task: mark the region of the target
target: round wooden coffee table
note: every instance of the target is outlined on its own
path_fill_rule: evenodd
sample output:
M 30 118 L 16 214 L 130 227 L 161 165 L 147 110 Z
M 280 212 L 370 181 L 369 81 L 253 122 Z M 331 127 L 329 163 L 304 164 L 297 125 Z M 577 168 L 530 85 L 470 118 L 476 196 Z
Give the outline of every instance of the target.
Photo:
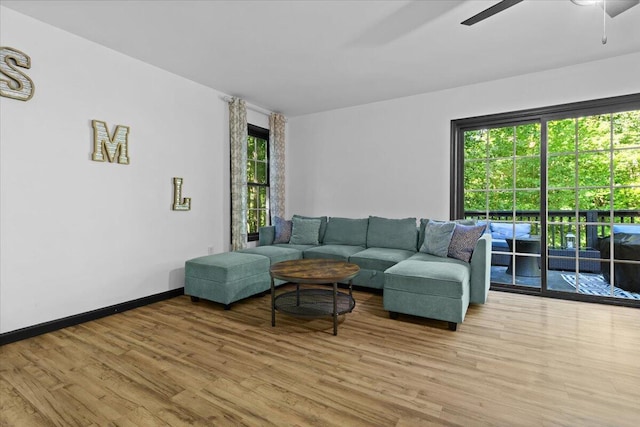
M 271 266 L 270 271 L 271 276 L 272 316 L 272 326 L 275 326 L 275 310 L 297 317 L 312 318 L 332 316 L 333 320 L 333 334 L 337 336 L 337 325 L 338 315 L 353 311 L 355 304 L 352 294 L 352 287 L 351 280 L 359 273 L 359 267 L 354 264 L 341 261 L 325 259 L 302 259 L 281 262 Z M 296 283 L 296 290 L 275 296 L 275 279 Z M 333 290 L 313 288 L 300 289 L 300 284 L 333 284 Z M 337 283 L 349 281 L 349 294 L 338 292 Z

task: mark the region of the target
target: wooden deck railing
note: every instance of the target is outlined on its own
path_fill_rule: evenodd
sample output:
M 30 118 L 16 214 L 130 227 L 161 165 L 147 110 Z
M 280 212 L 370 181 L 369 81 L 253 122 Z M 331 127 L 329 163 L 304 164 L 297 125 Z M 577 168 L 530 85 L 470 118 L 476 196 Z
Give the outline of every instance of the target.
M 562 210 L 548 211 L 548 248 L 566 248 L 566 235 L 570 233 L 575 235 L 576 243 L 581 248 L 598 248 L 598 239 L 611 235 L 610 224 L 640 224 L 640 210 L 617 210 L 613 212 L 613 221 L 610 211 L 599 210 L 577 211 L 577 222 L 575 211 Z M 465 211 L 465 218 L 472 219 L 507 222 L 513 221 L 527 223 L 532 225 L 531 234 L 539 235 L 541 223 L 540 212 L 534 211 L 515 211 L 515 217 L 513 211 L 490 211 L 487 218 L 487 212 L 475 211 Z

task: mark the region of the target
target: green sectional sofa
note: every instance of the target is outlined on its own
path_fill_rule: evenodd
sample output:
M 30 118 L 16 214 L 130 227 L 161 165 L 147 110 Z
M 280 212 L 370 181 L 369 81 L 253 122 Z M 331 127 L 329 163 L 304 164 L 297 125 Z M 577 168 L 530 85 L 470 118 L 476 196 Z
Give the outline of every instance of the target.
M 450 329 L 456 330 L 457 324 L 463 322 L 469 303 L 483 304 L 487 298 L 490 281 L 491 253 L 491 235 L 484 232 L 485 225 L 476 226 L 465 221 L 441 222 L 422 219 L 418 223 L 416 218 L 392 219 L 373 216 L 366 218 L 317 217 L 313 218 L 294 215 L 287 234 L 282 230 L 277 234 L 275 225 L 259 229 L 259 245 L 238 251 L 195 258 L 185 263 L 185 293 L 195 301 L 202 298 L 224 304 L 228 310 L 231 303 L 270 289 L 269 267 L 277 262 L 307 258 L 333 259 L 355 263 L 360 267 L 360 273 L 351 281 L 355 285 L 383 290 L 383 305 L 393 319 L 400 313 L 447 321 Z M 275 286 L 281 285 L 283 281 L 276 281 Z M 287 222 L 279 219 L 278 224 Z
M 437 256 L 421 251 L 425 239 L 428 220 L 421 219 L 418 226 L 417 218 L 393 219 L 371 216 L 367 218 L 303 217 L 295 215 L 293 219 L 294 229 L 289 243 L 277 243 L 275 226 L 264 227 L 259 230 L 259 246 L 240 251 L 268 257 L 272 264 L 286 259 L 319 258 L 342 260 L 357 264 L 361 271 L 353 280 L 354 285 L 379 289 L 383 289 L 383 305 L 393 319 L 400 313 L 447 321 L 450 329 L 455 330 L 464 319 L 469 303 L 481 304 L 486 301 L 490 282 L 491 244 L 491 235 L 480 232 L 469 250 L 471 259 L 467 262 L 447 256 Z M 318 226 L 312 235 L 296 235 L 295 224 Z M 461 220 L 455 227 L 461 230 L 470 225 Z

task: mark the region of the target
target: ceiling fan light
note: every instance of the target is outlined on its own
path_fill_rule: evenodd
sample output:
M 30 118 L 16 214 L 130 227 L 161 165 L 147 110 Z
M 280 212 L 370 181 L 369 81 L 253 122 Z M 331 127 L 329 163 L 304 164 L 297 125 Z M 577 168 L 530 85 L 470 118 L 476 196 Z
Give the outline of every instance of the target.
M 590 6 L 594 5 L 598 3 L 598 0 L 571 0 L 571 2 L 577 5 L 582 6 Z

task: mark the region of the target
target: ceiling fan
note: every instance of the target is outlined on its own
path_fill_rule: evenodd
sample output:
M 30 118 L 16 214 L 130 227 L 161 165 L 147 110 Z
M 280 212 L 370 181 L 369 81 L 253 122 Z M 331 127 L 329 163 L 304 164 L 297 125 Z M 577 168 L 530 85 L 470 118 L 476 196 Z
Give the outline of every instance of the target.
M 581 5 L 589 5 L 600 4 L 609 16 L 613 18 L 621 13 L 638 4 L 640 0 L 606 0 L 602 1 L 592 0 L 571 0 L 574 4 Z M 473 25 L 522 2 L 524 0 L 503 0 L 498 3 L 486 9 L 462 22 L 461 24 L 469 26 Z

